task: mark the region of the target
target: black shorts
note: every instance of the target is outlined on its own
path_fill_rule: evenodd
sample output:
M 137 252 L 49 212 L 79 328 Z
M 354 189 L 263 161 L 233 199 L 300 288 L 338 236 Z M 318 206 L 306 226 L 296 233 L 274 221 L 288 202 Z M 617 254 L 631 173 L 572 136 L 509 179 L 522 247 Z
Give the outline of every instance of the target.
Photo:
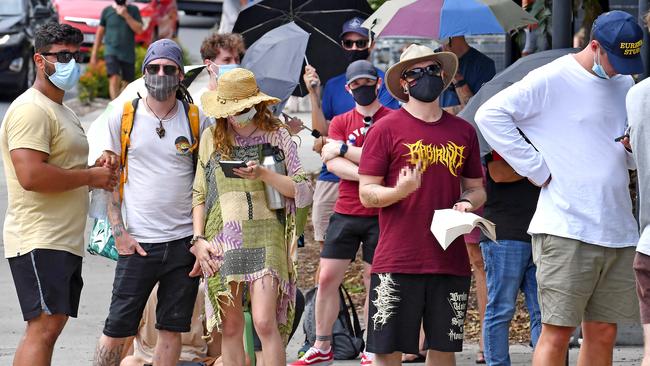
M 371 264 L 379 237 L 379 225 L 377 216 L 357 216 L 335 213 L 331 216 L 325 239 L 323 249 L 321 253 L 321 258 L 338 259 L 349 259 L 354 261 L 360 245 L 363 243 L 362 252 L 362 258 L 364 262 Z
M 126 62 L 119 60 L 116 56 L 112 55 L 105 55 L 105 59 L 107 74 L 109 76 L 116 75 L 120 75 L 123 80 L 129 82 L 133 81 L 135 77 L 135 64 Z
M 156 309 L 156 329 L 174 332 L 189 332 L 194 306 L 198 289 L 198 277 L 188 277 L 196 258 L 189 252 L 189 245 L 190 237 L 165 243 L 140 243 L 141 247 L 147 252 L 147 256 L 141 256 L 137 254 L 126 256 L 119 255 L 116 268 L 109 314 L 106 320 L 103 332 L 107 336 L 115 338 L 121 338 L 136 335 L 146 303 L 155 284 L 159 283 L 157 296 L 158 302 Z
M 419 353 L 419 340 L 420 326 L 422 323 L 425 333 L 425 348 L 443 352 L 462 352 L 464 329 L 464 323 L 470 286 L 470 277 L 432 274 L 371 274 L 369 316 L 367 338 L 367 351 L 382 354 L 397 352 L 412 354 Z
M 82 266 L 82 257 L 61 250 L 35 249 L 26 254 L 8 259 L 24 320 L 28 321 L 37 317 L 43 312 L 47 314 L 63 314 L 73 317 L 77 317 L 78 310 L 83 281 L 81 274 Z

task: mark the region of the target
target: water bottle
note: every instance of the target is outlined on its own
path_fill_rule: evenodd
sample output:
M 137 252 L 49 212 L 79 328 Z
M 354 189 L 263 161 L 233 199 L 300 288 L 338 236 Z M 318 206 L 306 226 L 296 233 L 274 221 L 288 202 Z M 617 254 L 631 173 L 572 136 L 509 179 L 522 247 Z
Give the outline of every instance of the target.
M 109 197 L 109 192 L 103 189 L 96 188 L 91 191 L 91 200 L 89 210 L 89 216 L 93 218 L 100 219 L 105 219 L 107 216 L 107 208 Z
M 286 171 L 284 163 L 284 156 L 282 151 L 277 146 L 273 146 L 269 143 L 263 144 L 261 153 L 262 159 L 261 165 L 265 168 L 282 175 L 286 175 Z M 285 206 L 285 199 L 283 195 L 273 187 L 264 182 L 267 205 L 269 209 L 274 210 L 283 209 Z

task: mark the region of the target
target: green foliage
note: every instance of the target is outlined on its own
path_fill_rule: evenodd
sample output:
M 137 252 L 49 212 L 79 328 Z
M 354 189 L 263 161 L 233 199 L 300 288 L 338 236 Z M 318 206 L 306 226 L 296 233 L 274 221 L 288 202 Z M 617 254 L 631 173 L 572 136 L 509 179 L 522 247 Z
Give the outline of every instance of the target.
M 135 50 L 135 79 L 141 78 L 142 74 L 142 64 L 144 60 L 144 58 L 146 54 L 147 48 L 142 45 L 138 45 Z
M 353 294 L 360 294 L 364 293 L 365 289 L 363 282 L 357 282 L 354 278 L 344 281 L 344 286 L 348 292 L 348 293 Z
M 84 74 L 80 77 L 78 87 L 78 93 L 80 101 L 84 103 L 90 103 L 96 98 L 109 98 L 108 83 L 108 77 L 107 77 L 105 61 L 101 58 L 94 67 L 89 65 Z

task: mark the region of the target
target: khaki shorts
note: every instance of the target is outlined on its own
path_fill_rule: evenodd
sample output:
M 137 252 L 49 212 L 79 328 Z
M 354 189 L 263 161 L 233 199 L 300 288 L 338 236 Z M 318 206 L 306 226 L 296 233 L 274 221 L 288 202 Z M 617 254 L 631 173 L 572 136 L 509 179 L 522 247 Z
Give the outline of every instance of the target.
M 634 274 L 632 266 L 635 254 L 635 247 L 618 248 L 618 249 L 589 244 L 576 240 L 545 234 L 535 234 L 532 240 L 533 260 L 537 267 L 538 296 L 542 318 L 542 323 L 560 326 L 576 327 L 583 321 L 594 321 L 610 323 L 627 322 L 638 322 L 639 317 L 638 302 L 636 295 Z
M 314 240 L 323 242 L 325 240 L 325 236 L 329 223 L 330 218 L 334 212 L 334 206 L 338 197 L 338 189 L 339 183 L 326 181 L 317 180 L 314 190 L 312 212 L 312 219 L 314 230 Z

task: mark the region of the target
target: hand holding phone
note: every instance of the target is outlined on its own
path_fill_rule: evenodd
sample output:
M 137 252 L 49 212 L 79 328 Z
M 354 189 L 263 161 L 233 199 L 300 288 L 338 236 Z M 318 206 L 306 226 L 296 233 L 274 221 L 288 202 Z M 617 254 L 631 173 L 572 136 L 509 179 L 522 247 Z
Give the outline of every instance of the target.
M 223 172 L 226 177 L 231 178 L 237 178 L 242 179 L 242 178 L 234 173 L 234 169 L 239 168 L 246 168 L 247 164 L 243 161 L 231 161 L 221 160 L 223 161 L 219 161 L 219 163 Z

